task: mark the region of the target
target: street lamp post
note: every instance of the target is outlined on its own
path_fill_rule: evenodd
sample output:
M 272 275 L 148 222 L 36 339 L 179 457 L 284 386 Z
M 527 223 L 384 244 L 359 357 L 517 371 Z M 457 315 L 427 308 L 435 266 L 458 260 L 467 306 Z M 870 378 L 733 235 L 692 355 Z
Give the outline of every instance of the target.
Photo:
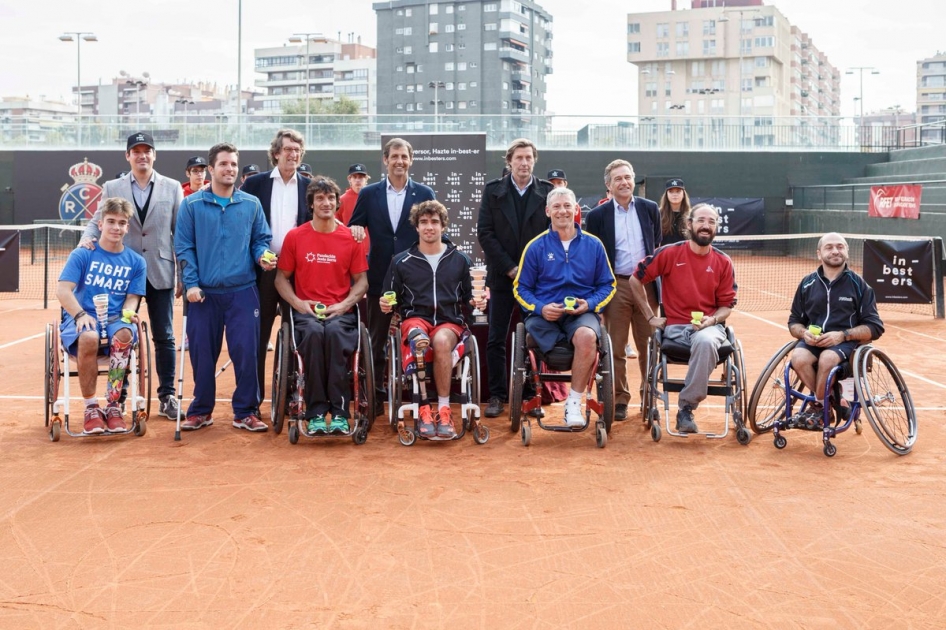
M 187 112 L 187 106 L 190 105 L 195 104 L 195 102 L 186 98 L 178 98 L 175 102 L 183 105 L 183 117 L 184 139 L 184 148 L 188 147 L 187 134 L 187 120 L 186 116 Z
M 846 69 L 845 74 L 852 76 L 856 70 L 858 72 L 859 80 L 859 93 L 860 95 L 858 99 L 860 102 L 860 124 L 863 125 L 864 110 L 863 87 L 863 74 L 865 70 L 869 70 L 871 75 L 876 75 L 881 74 L 879 70 L 873 67 L 854 67 Z
M 442 81 L 430 81 L 427 86 L 434 89 L 434 100 L 431 102 L 434 106 L 434 114 L 435 132 L 439 132 L 439 102 L 438 93 L 439 89 L 445 87 L 445 83 Z
M 304 33 L 295 33 L 289 38 L 289 42 L 298 44 L 302 42 L 304 37 L 306 47 L 305 60 L 303 65 L 305 74 L 305 126 L 307 136 L 309 131 L 309 117 L 310 113 L 309 102 L 309 93 L 310 87 L 309 83 L 310 75 L 309 71 L 310 51 L 310 42 L 312 37 L 321 33 L 313 32 L 306 32 Z
M 77 145 L 81 146 L 82 142 L 82 112 L 81 89 L 81 43 L 83 40 L 89 42 L 98 42 L 97 37 L 94 33 L 88 32 L 66 32 L 59 37 L 59 41 L 68 42 L 76 41 L 77 45 L 77 87 L 76 91 L 77 111 Z

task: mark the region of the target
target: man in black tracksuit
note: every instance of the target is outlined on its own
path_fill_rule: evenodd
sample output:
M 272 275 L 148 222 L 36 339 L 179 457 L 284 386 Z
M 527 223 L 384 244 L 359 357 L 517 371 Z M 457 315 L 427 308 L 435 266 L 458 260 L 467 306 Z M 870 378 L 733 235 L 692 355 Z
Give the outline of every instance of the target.
M 815 393 L 821 404 L 813 406 L 808 415 L 820 422 L 824 403 L 824 387 L 831 369 L 850 358 L 858 345 L 880 338 L 884 331 L 883 323 L 878 315 L 874 291 L 860 276 L 847 267 L 848 247 L 845 239 L 838 233 L 827 233 L 818 242 L 817 255 L 822 266 L 802 280 L 795 294 L 788 322 L 789 332 L 800 341 L 792 353 L 791 364 L 806 387 Z
M 401 317 L 400 327 L 403 343 L 403 356 L 425 362 L 432 361 L 434 378 L 438 397 L 436 423 L 427 400 L 423 401 L 418 411 L 418 430 L 423 437 L 451 438 L 457 435 L 452 421 L 449 397 L 453 364 L 453 353 L 467 326 L 464 310 L 467 304 L 474 304 L 479 308 L 485 308 L 485 300 L 481 295 L 474 301 L 470 274 L 471 260 L 443 235 L 448 219 L 445 207 L 434 199 L 412 206 L 409 219 L 419 234 L 419 243 L 393 257 L 384 286 L 395 294 L 395 303 L 383 295 L 378 302 L 382 311 L 388 314 L 397 304 Z

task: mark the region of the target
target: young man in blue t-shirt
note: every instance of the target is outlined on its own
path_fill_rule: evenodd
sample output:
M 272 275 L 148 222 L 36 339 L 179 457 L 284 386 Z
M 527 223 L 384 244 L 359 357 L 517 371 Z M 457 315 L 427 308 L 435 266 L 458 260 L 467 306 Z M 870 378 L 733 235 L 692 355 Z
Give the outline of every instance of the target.
M 135 311 L 146 290 L 146 264 L 142 256 L 124 246 L 123 239 L 128 231 L 133 209 L 131 202 L 122 198 L 109 198 L 101 204 L 100 237 L 91 250 L 80 246 L 72 252 L 59 278 L 57 296 L 64 312 L 60 329 L 63 348 L 77 358 L 81 394 L 85 400 L 84 433 L 124 432 L 126 428 L 119 402 L 132 344 L 136 341 L 137 329 L 135 325 L 122 319 L 122 310 Z M 104 294 L 108 299 L 107 321 L 105 328 L 109 366 L 104 412 L 98 405 L 96 390 L 101 329 L 96 313 L 95 298 Z

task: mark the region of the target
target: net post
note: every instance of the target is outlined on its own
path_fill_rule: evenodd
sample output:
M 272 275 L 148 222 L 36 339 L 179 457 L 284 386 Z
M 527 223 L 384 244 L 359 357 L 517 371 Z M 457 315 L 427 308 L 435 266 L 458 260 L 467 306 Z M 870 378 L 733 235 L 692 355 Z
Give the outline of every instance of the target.
M 44 278 L 43 301 L 43 306 L 44 310 L 48 308 L 48 294 L 49 272 L 49 233 L 50 227 L 45 227 L 44 258 Z
M 942 319 L 946 318 L 946 308 L 944 308 L 943 281 L 943 258 L 944 250 L 942 237 L 933 237 L 933 279 L 935 283 L 935 308 L 934 317 L 938 319 Z

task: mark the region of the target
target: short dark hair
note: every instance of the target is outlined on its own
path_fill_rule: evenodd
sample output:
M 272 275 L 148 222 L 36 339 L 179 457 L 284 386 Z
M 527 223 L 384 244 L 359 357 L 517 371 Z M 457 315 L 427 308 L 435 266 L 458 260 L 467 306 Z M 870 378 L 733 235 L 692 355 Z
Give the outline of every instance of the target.
M 421 217 L 431 215 L 437 215 L 444 229 L 448 226 L 448 214 L 444 205 L 438 201 L 434 200 L 428 200 L 412 206 L 409 217 L 410 224 L 417 229 Z
M 235 153 L 239 157 L 239 152 L 236 146 L 230 143 L 219 143 L 211 147 L 208 156 L 208 164 L 215 167 L 217 155 L 220 153 L 225 152 Z
M 396 147 L 403 147 L 407 149 L 410 158 L 413 159 L 413 150 L 412 146 L 408 141 L 398 137 L 396 137 L 388 141 L 383 148 L 383 155 L 386 159 L 389 155 L 390 149 Z
M 339 187 L 333 179 L 320 175 L 316 175 L 312 177 L 306 189 L 306 204 L 311 210 L 315 195 L 319 193 L 326 194 L 334 194 L 336 199 L 336 211 L 340 203 L 340 198 L 341 192 Z

